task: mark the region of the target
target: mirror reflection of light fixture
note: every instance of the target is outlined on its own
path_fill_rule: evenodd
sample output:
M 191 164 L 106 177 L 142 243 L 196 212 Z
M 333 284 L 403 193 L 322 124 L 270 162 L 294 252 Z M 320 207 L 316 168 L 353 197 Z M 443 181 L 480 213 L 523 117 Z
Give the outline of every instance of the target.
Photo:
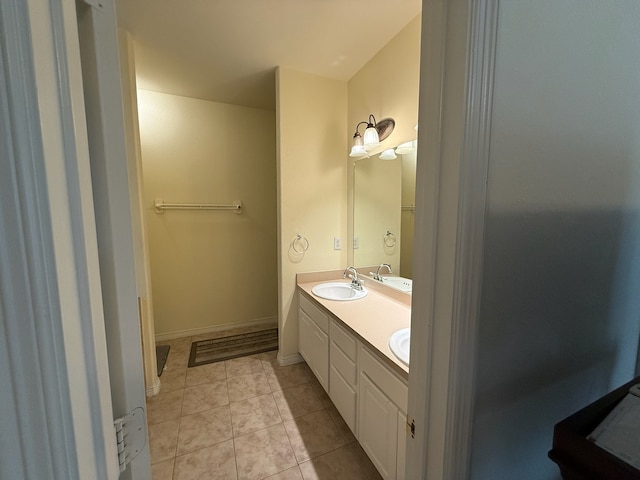
M 412 153 L 415 149 L 414 145 L 413 147 L 413 142 L 409 141 L 411 142 L 406 142 L 401 144 L 397 147 L 396 148 L 395 153 L 401 155 Z
M 378 157 L 382 160 L 393 160 L 397 158 L 396 153 L 393 148 L 391 148 L 382 152 Z
M 381 141 L 388 137 L 394 129 L 395 125 L 395 121 L 390 118 L 386 118 L 377 123 L 374 116 L 371 113 L 367 121 L 358 122 L 353 138 L 353 145 L 349 155 L 352 157 L 362 157 L 368 155 L 367 151 L 379 146 Z M 367 124 L 364 134 L 364 138 L 359 134 L 359 125 Z

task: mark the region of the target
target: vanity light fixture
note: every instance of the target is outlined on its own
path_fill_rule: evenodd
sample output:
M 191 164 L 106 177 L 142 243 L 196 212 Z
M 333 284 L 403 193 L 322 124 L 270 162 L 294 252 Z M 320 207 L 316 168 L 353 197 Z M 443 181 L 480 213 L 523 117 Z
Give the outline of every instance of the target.
M 386 118 L 377 123 L 374 116 L 370 113 L 368 121 L 359 122 L 356 127 L 356 130 L 353 136 L 353 145 L 349 156 L 354 157 L 363 157 L 368 155 L 368 151 L 379 146 L 381 141 L 388 137 L 392 132 L 395 126 L 395 121 L 390 118 Z M 366 123 L 366 128 L 364 132 L 364 139 L 360 134 L 358 130 L 360 126 Z

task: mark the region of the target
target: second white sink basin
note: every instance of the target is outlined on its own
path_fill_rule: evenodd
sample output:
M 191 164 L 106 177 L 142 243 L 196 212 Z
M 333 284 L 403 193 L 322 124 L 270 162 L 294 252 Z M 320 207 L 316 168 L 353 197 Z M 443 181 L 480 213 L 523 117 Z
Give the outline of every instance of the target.
M 406 293 L 412 293 L 412 280 L 402 277 L 387 276 L 382 278 L 382 283 L 398 290 L 402 291 Z
M 364 287 L 362 290 L 357 290 L 352 287 L 350 282 L 328 282 L 317 285 L 312 288 L 312 293 L 317 296 L 328 300 L 347 301 L 359 299 L 365 297 L 368 292 Z
M 401 362 L 407 366 L 409 366 L 410 345 L 410 328 L 404 328 L 393 333 L 389 339 L 389 346 L 392 352 Z

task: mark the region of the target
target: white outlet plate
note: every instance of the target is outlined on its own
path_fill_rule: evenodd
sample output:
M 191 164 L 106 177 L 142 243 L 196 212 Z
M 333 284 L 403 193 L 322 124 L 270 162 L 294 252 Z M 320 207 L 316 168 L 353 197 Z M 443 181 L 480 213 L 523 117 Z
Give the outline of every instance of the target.
M 358 249 L 359 247 L 359 237 L 354 237 L 353 242 L 353 247 L 354 249 Z
M 334 237 L 334 250 L 341 250 L 341 238 L 339 237 Z

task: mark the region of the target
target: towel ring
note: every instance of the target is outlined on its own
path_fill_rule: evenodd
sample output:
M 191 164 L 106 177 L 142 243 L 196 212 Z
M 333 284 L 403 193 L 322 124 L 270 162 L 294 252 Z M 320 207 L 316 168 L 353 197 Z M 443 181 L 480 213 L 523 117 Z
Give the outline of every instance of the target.
M 383 242 L 385 246 L 389 248 L 394 247 L 395 247 L 396 243 L 396 236 L 392 233 L 388 229 L 386 233 L 383 237 Z
M 307 238 L 299 234 L 298 234 L 292 242 L 292 247 L 295 252 L 299 254 L 303 254 L 308 250 L 309 246 L 309 242 Z M 296 248 L 296 244 L 297 244 L 300 243 L 300 246 L 301 250 L 298 250 L 298 248 Z

